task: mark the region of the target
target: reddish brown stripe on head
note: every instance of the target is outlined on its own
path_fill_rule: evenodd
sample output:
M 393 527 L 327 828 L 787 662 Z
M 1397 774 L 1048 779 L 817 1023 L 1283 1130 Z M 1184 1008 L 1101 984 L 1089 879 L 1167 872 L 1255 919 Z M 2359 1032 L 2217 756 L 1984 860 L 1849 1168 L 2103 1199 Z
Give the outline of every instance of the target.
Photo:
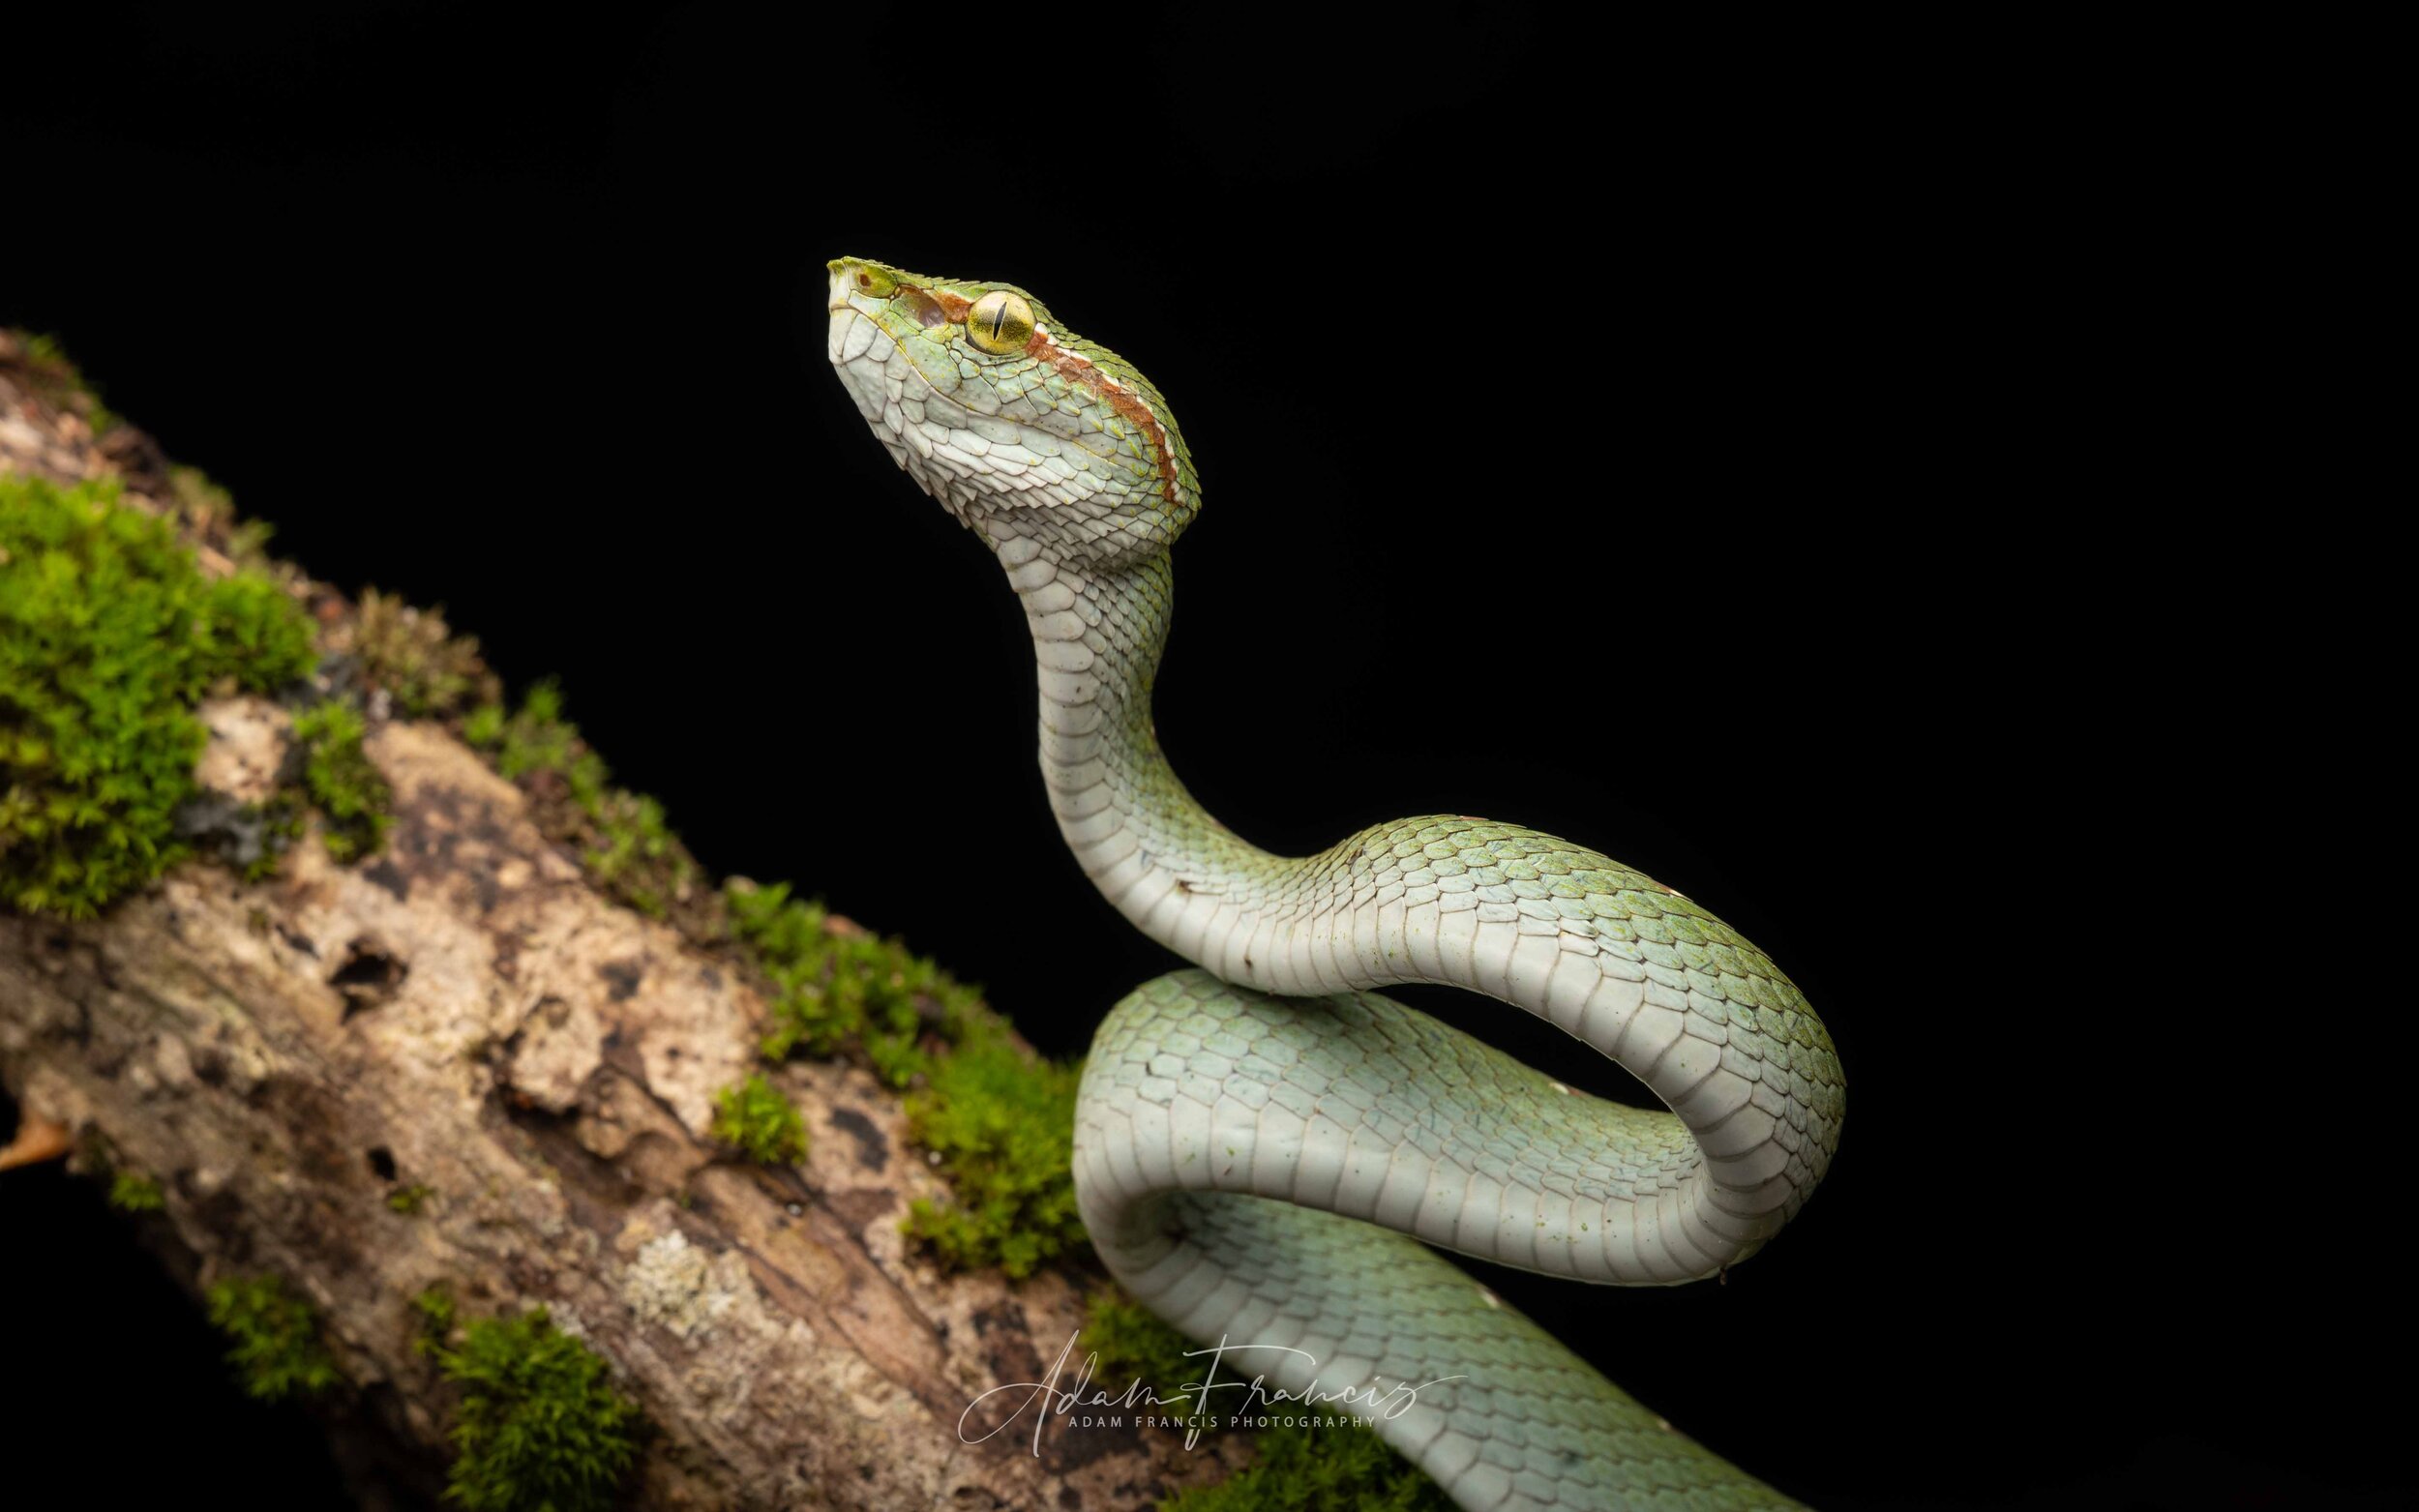
M 1163 425 L 1146 402 L 1080 354 L 1061 348 L 1038 322 L 1025 347 L 1026 355 L 1049 363 L 1058 373 L 1090 389 L 1120 415 L 1140 428 L 1150 440 L 1164 496 L 1171 510 L 1181 512 L 1180 488 L 1175 450 Z M 950 323 L 965 324 L 975 302 L 947 289 L 904 285 L 934 300 Z
M 1029 357 L 1050 364 L 1060 374 L 1090 389 L 1117 413 L 1138 427 L 1150 437 L 1162 484 L 1162 492 L 1171 510 L 1181 513 L 1179 474 L 1174 449 L 1164 427 L 1149 404 L 1082 355 L 1060 347 L 1042 325 L 1037 324 L 1024 350 Z

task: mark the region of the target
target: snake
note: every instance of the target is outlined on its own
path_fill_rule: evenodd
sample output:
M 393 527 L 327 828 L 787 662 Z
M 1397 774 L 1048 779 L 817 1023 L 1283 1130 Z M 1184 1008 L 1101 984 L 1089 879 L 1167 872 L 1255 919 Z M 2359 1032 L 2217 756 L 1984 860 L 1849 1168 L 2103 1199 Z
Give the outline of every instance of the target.
M 1134 365 L 1068 329 L 1025 288 L 913 274 L 866 257 L 829 261 L 827 357 L 890 459 L 992 551 L 1025 609 L 1038 676 L 1040 767 L 1060 834 L 1092 885 L 1144 934 L 1194 964 L 1136 989 L 1100 1023 L 1079 1079 L 1071 1164 L 1079 1215 L 1104 1267 L 1135 1299 L 1254 1383 L 1260 1401 L 1363 1419 L 1464 1509 L 1774 1507 L 1798 1504 L 1675 1429 L 1438 1251 L 1593 1284 L 1671 1285 L 1716 1276 L 1755 1251 L 1809 1198 L 1839 1140 L 1845 1085 L 1834 1043 L 1799 989 L 1752 943 L 1682 893 L 1584 846 L 1517 825 L 1440 813 L 1369 827 L 1310 857 L 1278 856 L 1243 841 L 1190 795 L 1158 744 L 1150 697 L 1172 619 L 1171 547 L 1200 512 L 1200 477 L 1168 403 Z M 1627 1070 L 1661 1106 L 1635 1107 L 1582 1091 L 1375 991 L 1407 982 L 1451 984 L 1542 1018 Z M 1813 1388 L 1820 1362 L 1777 1340 L 1710 1340 L 1742 1400 Z M 1422 692 L 1445 728 L 1487 722 L 1483 688 Z M 1562 647 L 1583 664 L 1589 626 L 1564 621 Z

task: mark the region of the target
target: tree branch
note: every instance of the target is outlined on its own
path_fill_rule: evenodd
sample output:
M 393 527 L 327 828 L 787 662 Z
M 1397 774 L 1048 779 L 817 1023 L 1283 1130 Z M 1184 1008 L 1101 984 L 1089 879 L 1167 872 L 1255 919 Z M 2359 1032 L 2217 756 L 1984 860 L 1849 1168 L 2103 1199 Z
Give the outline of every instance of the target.
M 737 1507 L 1129 1507 L 1222 1470 L 1223 1449 L 1185 1455 L 1171 1436 L 1053 1427 L 1034 1439 L 1030 1416 L 979 1445 L 960 1441 L 960 1413 L 993 1386 L 1040 1379 L 1081 1321 L 1083 1271 L 1064 1266 L 1014 1283 L 996 1273 L 947 1275 L 909 1252 L 898 1229 L 911 1200 L 943 1195 L 890 1092 L 858 1065 L 792 1061 L 766 1072 L 805 1115 L 813 1144 L 795 1167 L 750 1166 L 710 1139 L 714 1094 L 756 1071 L 763 1007 L 743 958 L 611 902 L 533 820 L 530 800 L 437 722 L 374 721 L 363 750 L 395 793 L 383 851 L 353 867 L 330 861 L 314 817 L 272 876 L 251 883 L 224 866 L 188 862 L 89 923 L 0 913 L 0 1078 L 27 1116 L 71 1130 L 81 1165 L 156 1180 L 190 1285 L 267 1272 L 312 1302 L 342 1378 L 333 1414 L 394 1451 L 352 1468 L 423 1497 L 438 1485 L 460 1394 L 440 1374 L 415 1296 L 446 1288 L 466 1319 L 538 1305 L 601 1355 L 646 1422 L 630 1486 L 642 1505 Z M 46 391 L 22 343 L 0 334 L 0 466 L 64 480 L 117 475 L 136 504 L 174 514 L 164 458 L 122 423 L 98 438 L 73 389 Z M 200 782 L 222 803 L 261 802 L 284 761 L 288 711 L 258 697 L 208 701 Z M 179 515 L 189 542 L 216 555 L 226 543 Z M 303 581 L 296 588 L 329 622 L 330 590 Z

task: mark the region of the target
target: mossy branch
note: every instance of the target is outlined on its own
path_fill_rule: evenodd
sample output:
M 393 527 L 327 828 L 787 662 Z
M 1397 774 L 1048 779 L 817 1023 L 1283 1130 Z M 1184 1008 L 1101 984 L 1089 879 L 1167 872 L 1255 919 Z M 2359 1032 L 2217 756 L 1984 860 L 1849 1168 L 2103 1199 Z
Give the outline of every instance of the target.
M 1203 1462 L 1143 1440 L 1091 1445 L 1062 1464 L 959 1452 L 936 1380 L 973 1379 L 1019 1336 L 1054 1346 L 1072 1324 L 1073 1272 L 1042 1273 L 1081 1242 L 1065 1163 L 1075 1070 L 1033 1057 L 972 988 L 897 941 L 874 937 L 780 888 L 710 887 L 652 799 L 614 786 L 547 684 L 509 710 L 475 647 L 437 615 L 371 590 L 357 604 L 264 552 L 268 532 L 197 470 L 173 467 L 132 427 L 94 448 L 90 392 L 54 354 L 0 331 L 0 467 L 83 465 L 125 481 L 66 485 L 0 473 L 0 1079 L 95 1139 L 85 1159 L 147 1236 L 183 1243 L 218 1280 L 205 1298 L 246 1388 L 267 1399 L 331 1395 L 333 1419 L 360 1417 L 338 1367 L 429 1410 L 381 1425 L 414 1442 L 451 1421 L 462 1506 L 609 1505 L 633 1465 L 666 1504 L 783 1504 L 812 1464 L 814 1498 L 860 1508 L 963 1499 L 980 1487 L 1030 1504 L 1123 1504 L 1121 1487 L 1200 1473 Z M 936 1267 L 836 1229 L 898 1207 L 900 1172 L 883 1159 L 911 1141 L 953 1187 L 903 1223 Z M 806 1112 L 851 1136 L 853 1163 L 816 1148 L 809 1187 L 732 1178 L 695 1136 L 711 1132 L 751 1159 L 805 1158 Z M 913 1096 L 913 1115 L 852 1077 L 747 1075 L 745 1046 L 758 1036 L 772 1053 L 845 1057 Z M 669 1029 L 729 1082 L 709 1132 L 685 1069 L 653 1059 Z M 748 1387 L 770 1410 L 732 1419 L 717 1372 L 735 1349 L 765 1354 Z M 508 969 L 517 943 L 540 936 L 592 955 L 575 973 L 550 945 L 545 988 Z M 457 1297 L 545 1296 L 556 1309 L 464 1322 Z M 500 793 L 433 720 L 454 722 L 521 790 Z M 192 852 L 227 861 L 253 885 L 166 872 Z M 290 851 L 307 808 L 322 815 L 327 857 Z M 566 887 L 547 842 L 575 854 L 593 888 Z M 836 1328 L 815 1299 L 835 1283 L 856 1299 Z M 827 1413 L 814 1383 L 847 1377 L 850 1404 Z M 800 1110 L 777 1089 L 813 1084 L 829 1105 Z M 677 936 L 605 904 L 607 897 L 671 923 Z M 373 873 L 329 865 L 387 851 Z M 581 1190 L 611 1168 L 612 1199 Z

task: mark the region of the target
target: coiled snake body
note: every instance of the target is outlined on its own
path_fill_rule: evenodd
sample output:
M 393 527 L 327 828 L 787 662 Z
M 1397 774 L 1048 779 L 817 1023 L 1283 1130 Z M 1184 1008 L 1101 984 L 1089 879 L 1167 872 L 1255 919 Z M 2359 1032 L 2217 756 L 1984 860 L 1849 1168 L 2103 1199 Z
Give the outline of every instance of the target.
M 1148 702 L 1171 613 L 1169 548 L 1199 507 L 1187 448 L 1156 389 L 1114 353 L 1069 333 L 1025 291 L 842 259 L 830 263 L 828 355 L 876 436 L 906 471 L 993 549 L 1027 609 L 1039 671 L 1041 766 L 1063 836 L 1099 890 L 1142 931 L 1200 966 L 1154 980 L 1119 1004 L 1098 1031 L 1080 1089 L 1073 1168 L 1082 1217 L 1105 1264 L 1137 1298 L 1198 1341 L 1230 1345 L 1224 1368 L 1318 1400 L 1382 1404 L 1378 1430 L 1467 1508 L 1786 1506 L 1780 1496 L 1682 1436 L 1420 1242 L 1590 1283 L 1672 1284 L 1709 1276 L 1753 1252 L 1804 1202 L 1829 1163 L 1843 1112 L 1841 1072 L 1825 1029 L 1791 982 L 1747 940 L 1680 894 L 1582 846 L 1520 827 L 1439 815 L 1370 828 L 1311 858 L 1279 858 L 1239 840 L 1190 798 L 1157 747 Z M 1645 1112 L 1579 1093 L 1369 990 L 1400 982 L 1448 982 L 1539 1015 L 1622 1064 L 1671 1111 Z M 1786 1363 L 1741 1353 L 1741 1392 L 1782 1387 Z

